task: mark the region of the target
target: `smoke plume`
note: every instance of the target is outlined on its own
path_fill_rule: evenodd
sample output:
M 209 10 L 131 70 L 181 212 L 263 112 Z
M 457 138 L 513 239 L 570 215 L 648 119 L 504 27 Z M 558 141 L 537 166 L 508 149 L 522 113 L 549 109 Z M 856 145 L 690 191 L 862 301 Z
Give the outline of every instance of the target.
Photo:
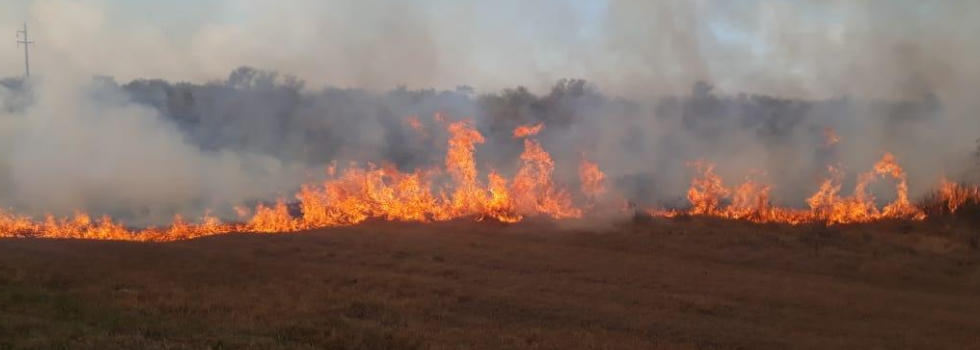
M 773 202 L 798 207 L 827 175 L 827 166 L 837 166 L 849 173 L 845 188 L 887 151 L 908 171 L 911 196 L 926 194 L 941 176 L 975 181 L 980 82 L 980 5 L 970 0 L 927 4 L 911 1 L 751 1 L 737 4 L 721 1 L 599 1 L 586 5 L 565 1 L 476 3 L 434 0 L 392 3 L 377 1 L 216 1 L 200 10 L 203 20 L 181 27 L 114 14 L 104 1 L 37 0 L 18 7 L 36 30 L 36 79 L 0 81 L 0 204 L 33 214 L 64 214 L 76 210 L 113 215 L 133 224 L 157 224 L 178 213 L 192 218 L 207 209 L 227 218 L 234 206 L 285 197 L 333 161 L 389 162 L 406 171 L 441 163 L 448 135 L 433 114 L 471 119 L 488 140 L 476 151 L 481 170 L 514 173 L 523 144 L 509 135 L 518 125 L 545 123 L 539 140 L 555 159 L 557 180 L 573 188 L 578 185 L 575 170 L 583 155 L 599 163 L 618 196 L 651 205 L 682 206 L 692 170 L 687 164 L 698 159 L 714 163 L 725 182 L 736 183 L 750 177 L 773 185 Z M 19 55 L 0 55 L 0 65 L 12 75 L 20 68 Z M 894 196 L 886 182 L 871 189 L 884 200 Z M 407 116 L 417 116 L 425 130 L 421 133 L 404 123 Z M 837 144 L 826 146 L 828 129 L 840 136 Z M 0 23 L 0 30 L 13 29 L 20 23 Z

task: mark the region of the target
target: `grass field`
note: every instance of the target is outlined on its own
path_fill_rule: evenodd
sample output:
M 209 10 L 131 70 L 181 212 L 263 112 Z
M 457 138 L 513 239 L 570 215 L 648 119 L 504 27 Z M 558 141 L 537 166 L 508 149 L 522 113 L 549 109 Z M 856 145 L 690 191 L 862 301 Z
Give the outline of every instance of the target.
M 883 223 L 832 228 L 771 226 L 702 219 L 673 219 L 616 225 L 602 228 L 562 227 L 544 221 L 507 226 L 490 223 L 456 222 L 423 225 L 378 222 L 352 227 L 296 234 L 264 235 L 235 234 L 167 244 L 21 239 L 0 240 L 0 349 L 716 349 L 811 349 L 980 348 L 980 251 L 969 228 L 939 223 Z

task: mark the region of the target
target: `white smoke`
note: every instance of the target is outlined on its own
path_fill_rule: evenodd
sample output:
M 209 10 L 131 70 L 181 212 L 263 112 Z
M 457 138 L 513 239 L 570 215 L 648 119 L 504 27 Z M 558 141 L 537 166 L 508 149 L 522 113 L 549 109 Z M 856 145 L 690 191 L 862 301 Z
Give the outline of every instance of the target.
M 186 142 L 173 123 L 160 117 L 155 110 L 130 103 L 119 91 L 109 86 L 67 75 L 35 80 L 33 104 L 21 113 L 0 112 L 2 145 L 0 152 L 0 182 L 5 203 L 22 212 L 65 215 L 81 208 L 95 215 L 110 214 L 131 224 L 142 225 L 168 222 L 175 213 L 190 218 L 200 217 L 207 209 L 226 217 L 235 205 L 284 195 L 303 180 L 303 169 L 290 166 L 270 157 L 227 151 L 204 152 Z
M 406 1 L 214 0 L 204 11 L 206 19 L 192 27 L 175 29 L 155 20 L 114 12 L 111 0 L 34 0 L 18 5 L 36 34 L 35 73 L 44 77 L 36 87 L 36 104 L 25 115 L 3 116 L 6 189 L 17 205 L 33 211 L 151 206 L 131 215 L 154 217 L 185 208 L 211 207 L 215 211 L 237 200 L 256 199 L 296 184 L 299 171 L 276 160 L 232 149 L 203 153 L 151 110 L 135 106 L 107 91 L 95 102 L 90 88 L 62 76 L 112 75 L 122 82 L 145 76 L 199 82 L 218 80 L 241 64 L 272 69 L 308 80 L 310 92 L 327 85 L 381 90 L 400 85 L 451 89 L 464 83 L 486 93 L 521 85 L 540 93 L 561 77 L 577 77 L 590 81 L 611 99 L 627 97 L 629 106 L 583 102 L 564 105 L 580 117 L 568 128 L 550 125 L 547 130 L 566 130 L 566 136 L 542 135 L 545 144 L 570 169 L 580 151 L 589 151 L 614 179 L 653 172 L 653 186 L 668 196 L 682 196 L 690 174 L 683 163 L 700 158 L 715 162 L 728 183 L 742 181 L 747 173 L 761 173 L 775 181 L 774 197 L 794 206 L 815 187 L 827 163 L 841 163 L 851 176 L 868 169 L 883 152 L 893 152 L 907 169 L 913 196 L 924 193 L 941 175 L 960 176 L 980 134 L 980 100 L 974 97 L 980 88 L 980 3 L 968 0 L 936 2 L 900 1 L 603 1 L 587 2 L 502 0 L 490 3 L 441 0 Z M 836 108 L 798 110 L 803 121 L 771 121 L 770 125 L 742 125 L 733 111 L 682 107 L 680 112 L 656 110 L 653 96 L 687 94 L 698 79 L 716 84 L 716 94 L 754 93 L 816 101 L 841 99 Z M 371 140 L 348 147 L 348 156 L 377 156 L 388 144 L 374 117 L 337 124 Z M 820 134 L 825 127 L 834 127 L 843 139 L 831 155 L 820 154 Z M 873 100 L 941 106 L 932 111 L 874 107 Z M 0 66 L 12 76 L 21 70 L 20 54 L 0 55 Z M 370 108 L 346 109 L 330 105 L 312 109 L 331 116 L 362 113 Z M 21 23 L 2 15 L 0 29 L 12 33 Z M 778 143 L 760 135 L 779 131 Z M 64 174 L 77 172 L 78 179 L 66 182 Z M 393 107 L 394 117 L 413 114 Z M 489 144 L 477 152 L 494 153 Z

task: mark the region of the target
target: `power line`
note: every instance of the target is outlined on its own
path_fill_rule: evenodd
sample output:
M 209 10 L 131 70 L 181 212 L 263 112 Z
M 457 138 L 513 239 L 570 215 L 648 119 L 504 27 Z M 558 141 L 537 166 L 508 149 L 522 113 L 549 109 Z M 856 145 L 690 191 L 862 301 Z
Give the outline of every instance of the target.
M 29 40 L 27 26 L 25 21 L 23 30 L 18 30 L 17 32 L 18 42 L 17 40 L 18 48 L 22 44 L 24 45 L 25 65 L 25 77 L 30 78 L 29 50 L 29 46 L 35 42 Z M 23 35 L 23 39 L 20 40 L 21 35 Z

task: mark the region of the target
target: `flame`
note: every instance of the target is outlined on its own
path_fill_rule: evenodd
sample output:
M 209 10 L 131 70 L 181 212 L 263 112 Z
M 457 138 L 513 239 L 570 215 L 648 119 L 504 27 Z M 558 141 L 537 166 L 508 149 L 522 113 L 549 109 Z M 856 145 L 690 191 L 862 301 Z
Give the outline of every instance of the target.
M 527 214 L 534 213 L 545 214 L 557 219 L 582 216 L 581 210 L 572 205 L 571 195 L 566 191 L 555 187 L 553 180 L 554 163 L 550 156 L 537 141 L 530 139 L 524 139 L 525 151 L 521 154 L 522 166 L 516 175 L 513 182 L 513 191 L 518 212 Z M 539 125 L 534 131 L 541 130 Z M 516 136 L 521 128 L 515 131 Z
M 944 203 L 945 210 L 951 213 L 955 212 L 966 203 L 980 203 L 980 187 L 976 186 L 964 186 L 943 178 L 938 186 L 938 195 L 940 203 Z
M 828 149 L 840 142 L 841 140 L 837 133 L 833 128 L 828 127 L 824 129 L 824 136 L 825 140 L 824 147 Z
M 455 189 L 452 195 L 452 200 L 450 217 L 457 217 L 469 213 L 480 212 L 488 199 L 487 195 L 478 179 L 478 173 L 474 156 L 475 145 L 485 143 L 484 139 L 480 133 L 472 127 L 471 123 L 465 121 L 450 123 L 448 130 L 451 136 L 445 163 L 446 168 L 454 180 Z
M 299 230 L 298 223 L 292 218 L 284 201 L 279 199 L 274 206 L 270 207 L 260 204 L 256 207 L 254 216 L 246 223 L 244 227 L 246 231 L 255 232 L 271 233 L 280 232 L 290 232 Z
M 220 220 L 206 213 L 202 219 L 200 224 L 196 225 L 185 222 L 180 215 L 175 215 L 171 227 L 161 234 L 161 238 L 168 240 L 180 240 L 191 239 L 230 231 L 232 227 L 222 223 Z
M 582 193 L 587 197 L 590 202 L 594 202 L 596 198 L 602 195 L 606 192 L 605 183 L 606 176 L 600 169 L 597 163 L 591 162 L 583 156 L 578 170 Z
M 513 223 L 521 221 L 523 216 L 516 213 L 515 205 L 509 189 L 507 185 L 507 179 L 492 171 L 489 175 L 490 186 L 489 190 L 491 194 L 486 210 L 486 215 L 506 223 Z
M 700 175 L 692 178 L 691 185 L 687 193 L 687 197 L 691 204 L 690 214 L 695 215 L 720 215 L 721 200 L 730 193 L 724 186 L 720 177 L 714 173 L 714 165 L 706 163 L 702 161 L 696 161 L 687 165 L 694 167 Z
M 925 212 L 909 202 L 906 175 L 892 154 L 886 152 L 870 171 L 859 175 L 853 194 L 847 198 L 839 195 L 844 172 L 835 167 L 828 167 L 828 176 L 821 184 L 815 193 L 806 200 L 811 210 L 798 210 L 789 208 L 773 207 L 769 200 L 770 186 L 759 184 L 749 179 L 732 189 L 726 188 L 719 176 L 714 173 L 714 165 L 701 161 L 690 163 L 692 167 L 696 168 L 698 175 L 692 178 L 691 186 L 686 194 L 692 206 L 684 214 L 708 216 L 745 220 L 755 222 L 776 222 L 792 224 L 811 222 L 824 222 L 828 224 L 863 223 L 885 219 L 922 220 L 926 218 Z M 873 196 L 867 192 L 868 185 L 877 178 L 889 176 L 896 181 L 896 199 L 880 210 L 875 205 Z M 673 217 L 682 212 L 650 209 L 646 212 L 656 216 Z
M 889 204 L 882 210 L 881 215 L 887 218 L 908 218 L 916 220 L 920 220 L 925 218 L 925 213 L 919 208 L 911 204 L 908 197 L 907 175 L 904 171 L 897 163 L 894 156 L 889 153 L 885 153 L 884 157 L 875 165 L 874 169 L 875 173 L 882 176 L 889 175 L 897 181 L 896 188 L 897 197 L 895 201 Z
M 742 183 L 731 189 L 725 187 L 723 181 L 714 171 L 714 165 L 701 161 L 688 164 L 696 169 L 698 176 L 693 177 L 687 196 L 692 205 L 684 214 L 717 217 L 761 223 L 768 222 L 778 222 L 796 224 L 807 221 L 806 214 L 798 210 L 773 207 L 770 202 L 769 197 L 771 186 L 760 184 L 748 178 Z M 658 216 L 673 217 L 679 215 L 680 211 L 672 210 L 666 211 L 660 210 L 649 212 Z
M 513 138 L 524 138 L 536 135 L 543 129 L 544 125 L 543 123 L 540 123 L 536 125 L 523 125 L 516 128 L 513 133 Z
M 911 204 L 908 198 L 908 191 L 905 172 L 897 163 L 895 157 L 889 153 L 885 153 L 882 158 L 876 163 L 871 171 L 859 175 L 853 196 L 841 198 L 838 194 L 840 190 L 843 173 L 835 168 L 830 168 L 831 176 L 823 183 L 818 191 L 807 201 L 811 208 L 815 219 L 825 221 L 831 224 L 842 223 L 861 223 L 884 219 L 902 219 L 921 220 L 925 218 L 925 213 L 919 208 Z M 896 188 L 896 200 L 889 204 L 879 211 L 875 205 L 873 196 L 867 192 L 867 186 L 877 177 L 890 176 L 897 181 Z
M 414 130 L 421 134 L 425 134 L 425 130 L 424 126 L 420 121 L 418 115 L 411 115 L 404 119 L 405 124 Z
M 41 220 L 0 210 L 0 237 L 28 237 L 158 241 L 175 241 L 231 232 L 293 232 L 328 227 L 355 225 L 370 219 L 416 222 L 442 221 L 463 218 L 515 223 L 530 217 L 542 216 L 557 219 L 582 217 L 586 211 L 598 210 L 595 200 L 606 193 L 606 176 L 596 164 L 583 156 L 578 168 L 581 191 L 588 203 L 583 207 L 576 206 L 570 193 L 554 181 L 555 161 L 534 137 L 544 128 L 544 124 L 519 126 L 513 132 L 514 138 L 523 138 L 524 149 L 519 158 L 519 169 L 512 179 L 492 170 L 482 182 L 475 155 L 477 147 L 486 141 L 470 120 L 452 121 L 437 113 L 436 118 L 449 134 L 448 148 L 443 165 L 404 173 L 389 163 L 383 165 L 350 163 L 341 170 L 332 161 L 327 168 L 325 181 L 303 184 L 292 203 L 281 198 L 272 204 L 258 204 L 254 209 L 235 207 L 240 219 L 238 223 L 224 223 L 207 213 L 195 222 L 189 222 L 177 214 L 168 228 L 130 229 L 106 216 L 94 219 L 84 212 L 63 219 L 48 215 Z M 806 201 L 808 210 L 772 206 L 770 199 L 771 186 L 749 178 L 731 188 L 725 186 L 714 165 L 704 161 L 689 163 L 696 173 L 687 192 L 688 209 L 645 209 L 650 215 L 665 217 L 696 215 L 754 222 L 795 224 L 815 222 L 830 224 L 862 223 L 885 219 L 923 220 L 927 214 L 909 201 L 907 175 L 892 154 L 885 153 L 870 171 L 858 175 L 854 191 L 850 196 L 841 195 L 844 172 L 837 167 L 829 167 L 827 177 Z M 944 179 L 937 188 L 937 197 L 950 213 L 969 202 L 980 203 L 980 187 L 960 185 Z M 894 180 L 896 199 L 879 210 L 869 189 L 870 183 L 883 178 Z M 409 125 L 421 125 L 416 117 L 405 119 Z M 623 199 L 627 210 L 634 210 L 636 206 Z
M 745 179 L 747 180 L 735 188 L 732 192 L 732 202 L 725 212 L 726 216 L 733 219 L 744 219 L 752 221 L 768 221 L 775 220 L 769 201 L 770 186 L 758 184 L 750 179 Z

